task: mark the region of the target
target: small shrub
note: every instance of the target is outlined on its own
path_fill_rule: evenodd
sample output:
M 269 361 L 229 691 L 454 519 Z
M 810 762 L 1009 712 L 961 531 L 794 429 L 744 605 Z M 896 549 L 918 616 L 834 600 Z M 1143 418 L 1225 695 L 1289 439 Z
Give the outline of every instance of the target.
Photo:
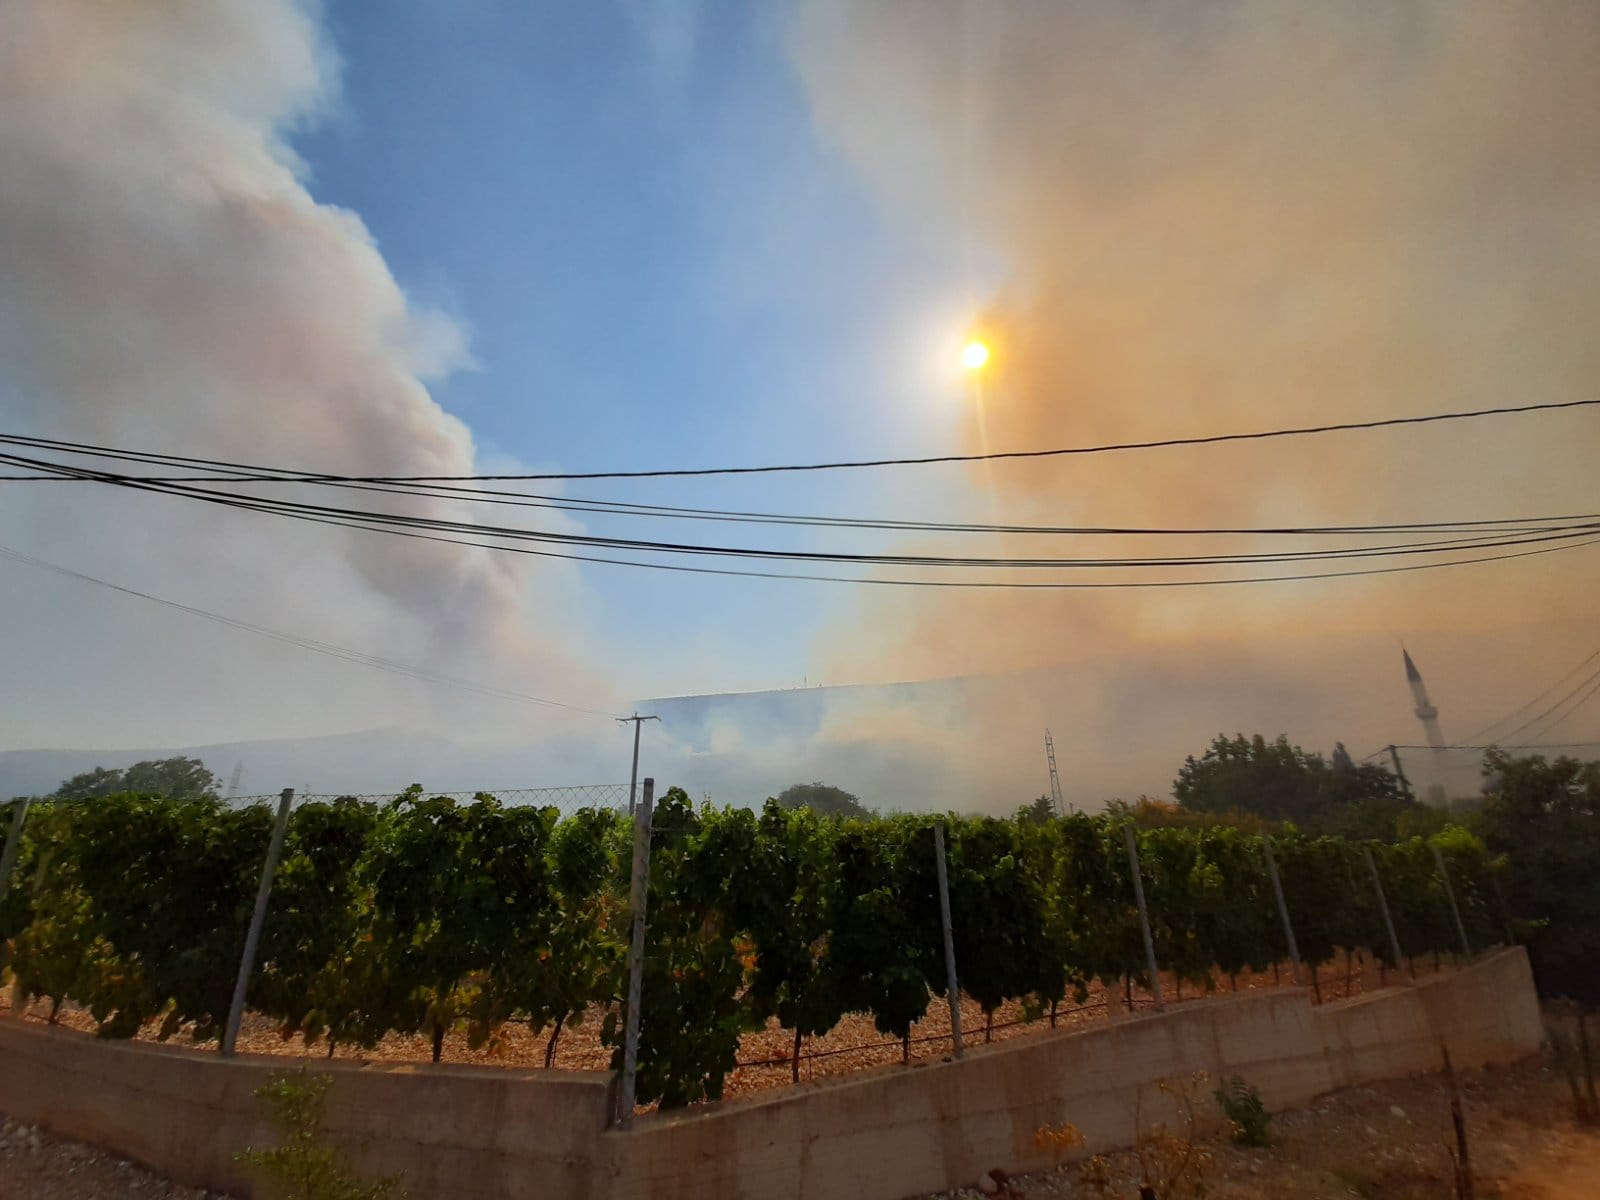
M 1266 1109 L 1256 1087 L 1247 1085 L 1236 1075 L 1223 1086 L 1216 1089 L 1214 1095 L 1232 1129 L 1233 1140 L 1236 1144 L 1248 1146 L 1264 1146 L 1268 1144 L 1271 1115 Z
M 283 1133 L 283 1144 L 267 1151 L 250 1148 L 235 1157 L 256 1168 L 276 1185 L 272 1194 L 284 1200 L 387 1200 L 391 1195 L 403 1200 L 403 1192 L 396 1194 L 397 1176 L 369 1183 L 347 1173 L 338 1163 L 336 1151 L 325 1143 L 322 1126 L 331 1076 L 311 1076 L 304 1070 L 277 1073 L 254 1094 Z
M 1175 1107 L 1179 1125 L 1175 1131 L 1162 1121 L 1146 1129 L 1143 1122 L 1143 1089 L 1136 1098 L 1134 1151 L 1140 1170 L 1139 1194 L 1142 1200 L 1196 1200 L 1207 1195 L 1209 1189 L 1205 1177 L 1211 1161 L 1210 1153 L 1196 1142 L 1195 1091 L 1207 1081 L 1207 1073 L 1201 1070 L 1185 1081 L 1159 1079 L 1155 1087 Z

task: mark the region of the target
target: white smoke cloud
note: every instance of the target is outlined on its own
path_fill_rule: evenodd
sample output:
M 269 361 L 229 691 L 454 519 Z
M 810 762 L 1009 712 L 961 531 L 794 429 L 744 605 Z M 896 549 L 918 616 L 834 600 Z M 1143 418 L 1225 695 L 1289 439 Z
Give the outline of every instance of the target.
M 338 61 L 320 31 L 318 5 L 287 0 L 187 0 L 158 4 L 107 4 L 86 0 L 4 0 L 0 12 L 0 417 L 13 431 L 354 474 L 470 474 L 475 454 L 469 430 L 431 398 L 426 384 L 471 363 L 466 329 L 406 295 L 358 215 L 316 201 L 287 138 L 336 103 Z M 538 694 L 594 702 L 601 692 L 560 648 L 578 624 L 576 577 L 552 564 L 531 565 L 461 548 L 318 527 L 63 484 L 12 485 L 0 514 L 5 541 L 83 569 L 267 625 Z M 17 665 L 50 701 L 23 719 L 20 737 L 238 737 L 253 720 L 274 732 L 309 732 L 423 718 L 474 727 L 506 709 L 254 644 L 55 582 L 23 580 L 13 568 L 5 597 L 11 619 L 37 634 Z M 59 692 L 69 678 L 93 680 L 72 711 Z M 445 514 L 447 506 L 415 504 L 406 511 Z

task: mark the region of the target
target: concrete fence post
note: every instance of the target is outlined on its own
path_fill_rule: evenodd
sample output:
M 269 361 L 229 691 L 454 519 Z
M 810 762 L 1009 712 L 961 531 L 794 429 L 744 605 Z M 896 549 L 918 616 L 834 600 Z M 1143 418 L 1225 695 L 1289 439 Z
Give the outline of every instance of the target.
M 646 777 L 634 815 L 634 837 L 630 897 L 632 927 L 628 961 L 628 988 L 625 1022 L 623 1067 L 619 1098 L 618 1125 L 623 1130 L 631 1127 L 636 1100 L 636 1079 L 640 1029 L 640 1013 L 646 932 L 646 914 L 655 779 Z
M 25 798 L 19 798 L 13 802 L 13 817 L 3 850 L 0 854 L 0 899 L 4 898 L 10 877 L 20 853 L 23 829 L 28 813 L 31 801 Z
M 1264 834 L 1262 840 L 1270 879 L 1284 931 L 1291 962 L 1292 976 L 1295 986 L 1301 986 L 1301 968 L 1298 947 L 1274 855 L 1270 836 Z
M 1469 960 L 1472 956 L 1472 951 L 1442 853 L 1435 843 L 1431 847 L 1437 870 L 1444 886 L 1464 955 Z
M 277 814 L 265 859 L 228 1014 L 221 1041 L 220 1052 L 224 1058 L 234 1054 L 246 1002 L 249 979 L 253 970 L 276 869 L 279 861 L 295 792 L 291 787 L 281 792 Z
M 934 825 L 937 877 L 940 896 L 940 906 L 948 1001 L 950 1013 L 954 1058 L 961 1059 L 964 1054 L 961 1027 L 960 997 L 953 939 L 953 931 L 949 893 L 944 832 L 944 825 L 942 821 Z
M 1157 1012 L 1164 1012 L 1164 1000 L 1154 947 L 1134 829 L 1131 823 L 1123 824 L 1124 836 L 1140 919 L 1152 994 Z
M 1391 914 L 1376 863 L 1370 847 L 1363 847 L 1365 860 L 1372 878 L 1394 965 L 1397 970 L 1403 966 L 1403 958 Z

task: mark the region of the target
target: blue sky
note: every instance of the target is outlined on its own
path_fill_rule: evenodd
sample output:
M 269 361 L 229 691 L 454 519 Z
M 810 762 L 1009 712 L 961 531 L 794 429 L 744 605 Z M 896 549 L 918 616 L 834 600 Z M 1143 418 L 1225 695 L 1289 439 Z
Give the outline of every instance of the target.
M 343 63 L 341 103 L 333 116 L 295 138 L 315 198 L 359 213 L 400 282 L 418 299 L 440 306 L 469 328 L 476 367 L 441 382 L 434 395 L 471 427 L 484 453 L 573 470 L 732 463 L 935 451 L 953 440 L 955 379 L 916 361 L 928 338 L 956 334 L 964 290 L 958 255 L 896 225 L 818 134 L 786 49 L 786 11 L 755 5 L 484 4 L 331 7 L 326 18 Z M 836 589 L 653 575 L 600 566 L 585 571 L 596 602 L 595 621 L 628 654 L 669 646 L 666 676 L 688 672 L 683 689 L 790 685 L 801 681 L 814 636 L 845 599 Z M 905 511 L 907 480 L 864 476 L 716 484 L 592 485 L 574 493 L 707 505 L 736 504 L 834 511 Z M 687 524 L 672 531 L 703 540 L 749 532 Z M 645 672 L 648 685 L 675 692 L 674 680 Z

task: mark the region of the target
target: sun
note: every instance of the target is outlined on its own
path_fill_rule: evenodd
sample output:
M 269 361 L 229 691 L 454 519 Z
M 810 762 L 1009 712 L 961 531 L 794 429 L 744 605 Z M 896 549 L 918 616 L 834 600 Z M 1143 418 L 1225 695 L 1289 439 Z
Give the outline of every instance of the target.
M 986 343 L 980 340 L 972 340 L 963 349 L 961 353 L 961 364 L 969 370 L 979 370 L 986 365 L 990 357 L 990 348 Z

